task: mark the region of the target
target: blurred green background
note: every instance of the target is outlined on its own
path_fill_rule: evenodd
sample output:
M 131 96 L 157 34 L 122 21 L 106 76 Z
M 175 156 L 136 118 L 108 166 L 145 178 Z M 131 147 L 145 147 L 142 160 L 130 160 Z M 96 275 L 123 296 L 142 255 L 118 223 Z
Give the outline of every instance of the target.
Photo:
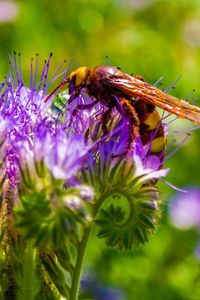
M 154 83 L 162 76 L 162 88 L 167 90 L 178 77 L 182 75 L 171 94 L 184 99 L 191 93 L 190 102 L 199 97 L 200 87 L 200 0 L 95 0 L 33 0 L 20 1 L 0 1 L 0 76 L 2 80 L 9 70 L 8 55 L 14 51 L 22 53 L 24 77 L 28 79 L 30 67 L 30 58 L 39 53 L 41 63 L 53 51 L 51 70 L 55 68 L 65 59 L 72 65 L 72 69 L 81 65 L 92 67 L 106 63 L 107 59 L 109 64 L 119 66 L 127 73 L 140 74 L 150 83 Z M 102 241 L 97 240 L 94 230 L 86 257 L 85 274 L 95 275 L 101 287 L 116 288 L 121 290 L 121 295 L 117 293 L 114 298 L 99 297 L 98 299 L 143 300 L 179 300 L 200 299 L 200 267 L 198 259 L 194 255 L 195 248 L 199 241 L 199 233 L 194 229 L 183 231 L 174 228 L 170 221 L 168 210 L 170 200 L 175 192 L 164 184 L 159 184 L 162 191 L 161 197 L 163 201 L 163 214 L 160 227 L 149 243 L 142 248 L 127 252 L 120 252 L 105 248 Z M 172 168 L 167 180 L 178 187 L 191 186 L 200 186 L 200 131 L 196 130 L 187 142 L 165 165 Z M 172 124 L 171 130 L 188 128 L 194 125 L 182 119 Z M 169 135 L 169 139 L 177 139 L 177 145 L 186 134 Z M 200 105 L 200 99 L 196 103 Z

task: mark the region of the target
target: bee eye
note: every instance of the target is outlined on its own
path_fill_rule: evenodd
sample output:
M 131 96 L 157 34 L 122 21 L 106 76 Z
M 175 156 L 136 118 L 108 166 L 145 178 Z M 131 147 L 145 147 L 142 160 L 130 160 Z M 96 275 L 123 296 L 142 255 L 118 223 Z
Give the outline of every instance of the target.
M 84 67 L 81 67 L 72 72 L 69 76 L 69 79 L 71 83 L 74 83 L 72 84 L 76 87 L 79 87 L 85 83 L 86 83 L 88 76 L 90 72 L 89 68 L 82 66 Z

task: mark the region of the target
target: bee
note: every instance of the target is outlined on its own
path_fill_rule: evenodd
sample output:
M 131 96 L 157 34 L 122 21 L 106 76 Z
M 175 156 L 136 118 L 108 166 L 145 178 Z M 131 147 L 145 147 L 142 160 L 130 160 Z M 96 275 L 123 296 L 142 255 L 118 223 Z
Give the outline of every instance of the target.
M 119 68 L 111 66 L 98 66 L 91 70 L 87 66 L 83 66 L 68 74 L 70 75 L 59 84 L 43 101 L 46 101 L 61 87 L 68 84 L 69 92 L 70 94 L 77 95 L 82 91 L 86 93 L 95 100 L 90 104 L 81 105 L 82 108 L 89 108 L 96 104 L 99 101 L 107 107 L 107 109 L 103 115 L 102 119 L 104 131 L 106 128 L 106 124 L 110 117 L 112 111 L 114 107 L 120 112 L 122 107 L 126 115 L 129 116 L 130 123 L 133 129 L 134 135 L 139 135 L 144 145 L 145 145 L 151 142 L 151 147 L 150 152 L 154 154 L 160 154 L 165 148 L 165 141 L 164 128 L 162 124 L 160 116 L 156 109 L 156 105 L 171 114 L 174 114 L 178 117 L 190 120 L 195 123 L 200 125 L 200 108 L 190 104 L 187 101 L 181 100 L 168 94 L 149 84 L 140 76 L 132 76 L 122 72 Z

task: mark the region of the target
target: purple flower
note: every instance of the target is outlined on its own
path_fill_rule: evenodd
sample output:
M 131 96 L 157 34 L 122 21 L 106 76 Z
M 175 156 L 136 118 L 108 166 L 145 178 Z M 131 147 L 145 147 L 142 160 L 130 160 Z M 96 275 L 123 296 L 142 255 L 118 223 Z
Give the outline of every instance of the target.
M 65 93 L 62 97 L 52 97 L 57 88 L 48 94 L 47 90 L 55 78 L 48 80 L 48 73 L 51 59 L 45 62 L 38 84 L 33 69 L 33 60 L 31 64 L 30 86 L 26 87 L 22 79 L 21 68 L 17 68 L 15 56 L 11 61 L 12 71 L 1 87 L 0 94 L 0 157 L 2 161 L 1 173 L 8 178 L 12 186 L 23 188 L 40 193 L 44 191 L 48 200 L 51 194 L 53 205 L 61 204 L 71 210 L 75 209 L 89 221 L 94 217 L 89 215 L 86 208 L 88 200 L 91 203 L 105 200 L 109 197 L 114 198 L 118 195 L 124 195 L 130 207 L 130 219 L 126 220 L 128 214 L 124 212 L 123 207 L 111 206 L 102 215 L 99 223 L 102 228 L 99 235 L 107 238 L 109 244 L 123 248 L 130 248 L 133 244 L 146 243 L 148 234 L 154 230 L 159 216 L 158 191 L 155 185 L 158 180 L 168 174 L 169 170 L 163 168 L 164 151 L 152 155 L 151 147 L 153 139 L 156 135 L 156 129 L 143 145 L 142 133 L 137 132 L 131 114 L 126 111 L 117 97 L 115 97 L 116 107 L 108 107 L 105 101 L 98 101 L 89 96 L 86 88 L 77 93 Z M 120 219 L 119 231 L 115 228 Z
M 113 185 L 120 181 L 122 186 L 124 180 L 127 186 L 133 180 L 137 178 L 140 185 L 152 180 L 156 180 L 167 175 L 171 169 L 162 169 L 161 167 L 163 163 L 163 156 L 155 155 L 152 154 L 148 151 L 149 145 L 144 146 L 139 137 L 135 138 L 130 148 L 129 137 L 130 133 L 125 119 L 124 123 L 118 122 L 115 129 L 116 133 L 104 142 L 97 144 L 94 152 L 88 152 L 88 171 L 94 175 L 97 179 L 97 186 L 99 186 L 99 181 L 104 187 L 108 184 L 109 186 L 112 181 Z M 119 171 L 121 167 L 122 174 L 120 171 Z
M 51 55 L 44 65 L 39 81 L 37 80 L 38 60 L 37 55 L 34 73 L 34 61 L 31 59 L 30 85 L 26 86 L 23 80 L 20 65 L 14 54 L 11 64 L 10 74 L 0 86 L 0 178 L 2 209 L 0 217 L 2 230 L 2 255 L 5 259 L 2 263 L 1 269 L 11 271 L 9 277 L 15 281 L 8 284 L 1 290 L 7 294 L 7 287 L 17 287 L 16 293 L 25 291 L 24 298 L 25 300 L 27 280 L 15 282 L 16 275 L 13 266 L 19 265 L 17 272 L 26 277 L 26 271 L 20 258 L 24 254 L 31 264 L 36 252 L 39 257 L 37 270 L 31 271 L 41 273 L 41 284 L 36 296 L 47 293 L 53 297 L 75 298 L 77 294 L 77 282 L 89 233 L 96 222 L 98 237 L 104 238 L 107 246 L 127 249 L 146 243 L 150 234 L 154 233 L 160 217 L 159 198 L 159 191 L 156 185 L 157 181 L 168 174 L 169 169 L 163 169 L 165 149 L 164 151 L 166 129 L 159 117 L 155 120 L 151 127 L 151 109 L 145 113 L 150 119 L 145 123 L 143 119 L 143 106 L 137 107 L 137 99 L 119 99 L 111 94 L 109 99 L 110 86 L 98 91 L 98 85 L 93 88 L 97 90 L 96 96 L 90 97 L 90 84 L 82 73 L 83 85 L 76 86 L 79 77 L 68 75 L 68 70 L 60 73 L 61 66 L 54 73 L 52 78 L 48 79 Z M 88 289 L 96 299 L 116 300 L 124 297 L 122 290 L 111 287 L 102 288 L 94 278 L 92 285 L 88 284 Z M 185 218 L 187 226 L 192 224 L 200 228 L 200 222 L 197 212 L 199 203 L 190 200 L 190 210 L 193 206 L 193 219 Z M 17 237 L 18 252 L 23 254 L 19 257 L 9 257 Z M 54 94 L 68 82 L 69 88 L 64 94 L 54 98 Z M 53 90 L 50 85 L 60 76 L 64 77 Z M 8 244 L 8 251 L 4 246 Z M 67 280 L 64 279 L 67 272 Z M 44 279 L 48 276 L 48 282 Z
M 86 185 L 77 185 L 77 187 L 79 190 L 79 194 L 81 198 L 87 201 L 89 201 L 93 199 L 94 197 L 94 190 L 90 187 L 89 187 Z
M 16 80 L 10 75 L 2 85 L 2 88 L 0 92 L 0 118 L 1 122 L 0 133 L 1 144 L 2 144 L 0 156 L 5 163 L 2 167 L 1 171 L 7 175 L 12 185 L 16 185 L 19 181 L 19 160 L 21 156 L 24 165 L 25 163 L 25 157 L 22 155 L 26 153 L 26 157 L 32 157 L 31 152 L 34 139 L 35 138 L 34 133 L 37 127 L 42 122 L 47 122 L 49 115 L 48 109 L 50 104 L 45 104 L 42 100 L 45 92 L 35 87 L 35 86 L 30 89 L 24 86 L 22 79 L 22 75 L 15 65 L 14 68 L 17 74 L 18 80 Z
M 149 153 L 149 145 L 143 146 L 142 143 L 138 137 L 134 143 L 134 147 L 132 152 L 134 165 L 135 165 L 135 176 L 138 177 L 142 176 L 141 181 L 145 182 L 145 181 L 153 179 L 158 179 L 165 176 L 169 173 L 170 169 L 161 169 L 162 163 L 162 156 L 156 155 Z
M 200 189 L 198 188 L 189 188 L 188 190 L 187 188 L 187 193 L 180 193 L 175 196 L 170 203 L 170 215 L 173 223 L 177 228 L 184 229 L 188 229 L 192 227 L 196 227 L 199 231 L 200 229 Z
M 106 90 L 106 82 L 103 89 L 98 92 L 98 86 L 94 86 L 95 92 L 91 98 L 92 89 L 87 88 L 93 83 L 81 75 L 84 84 L 76 86 L 78 75 L 67 75 L 68 71 L 60 72 L 60 66 L 54 73 L 52 78 L 48 79 L 51 55 L 44 65 L 39 81 L 37 83 L 37 56 L 35 70 L 31 60 L 30 85 L 26 86 L 22 78 L 21 67 L 17 64 L 15 55 L 11 61 L 11 72 L 0 87 L 0 185 L 2 189 L 2 237 L 3 245 L 15 238 L 15 227 L 18 231 L 16 235 L 23 247 L 23 241 L 40 250 L 35 252 L 40 256 L 38 270 L 44 270 L 49 279 L 47 284 L 49 296 L 53 284 L 52 295 L 61 295 L 67 299 L 74 298 L 77 293 L 77 277 L 91 227 L 96 222 L 98 238 L 104 238 L 106 246 L 128 249 L 146 243 L 150 234 L 154 233 L 160 217 L 159 191 L 156 185 L 157 181 L 168 174 L 169 169 L 163 169 L 165 150 L 164 151 L 166 127 L 158 115 L 152 125 L 151 107 L 143 107 L 142 99 L 132 99 L 124 95 L 128 99 L 123 99 L 114 96 L 110 87 Z M 96 299 L 119 299 L 124 296 L 121 290 L 110 287 L 103 288 L 94 280 L 90 290 Z M 192 224 L 200 228 L 198 213 L 198 203 L 190 200 L 190 209 L 193 204 L 193 219 L 185 218 L 187 226 Z M 2 248 L 5 262 L 2 269 L 13 270 L 7 262 L 15 266 L 15 261 L 7 259 L 8 253 Z M 67 83 L 69 88 L 63 95 L 54 98 L 54 94 Z M 63 79 L 54 89 L 50 88 L 51 84 L 63 75 Z M 25 291 L 24 287 L 19 286 L 19 291 Z M 141 100 L 141 107 L 136 105 Z M 8 250 L 12 252 L 12 244 Z M 67 272 L 67 281 L 64 280 Z M 42 282 L 46 283 L 42 276 Z M 38 296 L 42 292 L 38 290 Z M 43 293 L 43 283 L 41 289 Z
M 82 135 L 78 134 L 67 138 L 65 131 L 59 131 L 53 139 L 49 146 L 49 151 L 45 156 L 44 160 L 48 168 L 51 172 L 54 177 L 58 179 L 64 179 L 66 180 L 76 175 L 77 171 L 80 169 L 83 164 L 83 160 L 91 146 L 87 146 Z
M 20 171 L 26 168 L 30 168 L 32 175 L 34 172 L 34 166 L 35 162 L 44 162 L 54 178 L 66 180 L 75 175 L 83 163 L 83 158 L 89 149 L 84 137 L 86 124 L 76 121 L 69 123 L 69 117 L 65 119 L 65 122 L 60 122 L 52 112 L 51 105 L 53 98 L 46 102 L 44 100 L 47 89 L 46 90 L 50 58 L 45 63 L 39 83 L 36 83 L 36 74 L 32 75 L 32 64 L 31 67 L 31 77 L 30 88 L 26 87 L 23 82 L 21 71 L 17 66 L 15 59 L 11 61 L 12 70 L 10 74 L 1 87 L 0 94 L 0 118 L 1 122 L 0 129 L 0 159 L 5 162 L 1 168 L 1 173 L 6 175 L 13 186 L 20 183 Z M 15 73 L 17 78 L 13 74 Z

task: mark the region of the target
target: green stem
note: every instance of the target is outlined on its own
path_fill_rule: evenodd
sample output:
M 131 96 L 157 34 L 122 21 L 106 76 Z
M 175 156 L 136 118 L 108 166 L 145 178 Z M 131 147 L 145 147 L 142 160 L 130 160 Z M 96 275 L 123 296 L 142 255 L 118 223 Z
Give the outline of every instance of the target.
M 78 300 L 78 295 L 80 280 L 81 273 L 83 264 L 84 256 L 85 254 L 88 241 L 88 240 L 93 223 L 92 221 L 91 224 L 86 228 L 82 238 L 80 242 L 78 247 L 76 263 L 73 272 L 72 282 L 71 285 L 69 299 L 72 300 Z M 99 208 L 102 204 L 109 194 L 110 193 L 108 193 L 99 198 L 99 199 L 96 203 L 93 208 L 93 221 L 95 218 Z
M 73 272 L 73 276 L 70 291 L 70 295 L 69 299 L 72 300 L 78 300 L 78 295 L 80 279 L 83 263 L 83 261 L 86 249 L 89 236 L 92 226 L 92 225 L 86 229 L 83 235 L 81 242 L 80 242 L 77 254 L 77 258 L 75 266 Z
M 32 243 L 29 242 L 27 245 L 26 251 L 25 252 L 24 265 L 23 280 L 22 287 L 21 289 L 22 293 L 20 297 L 20 300 L 28 300 L 26 299 L 32 300 L 34 299 L 35 279 L 34 281 L 35 273 L 35 250 L 33 247 Z

